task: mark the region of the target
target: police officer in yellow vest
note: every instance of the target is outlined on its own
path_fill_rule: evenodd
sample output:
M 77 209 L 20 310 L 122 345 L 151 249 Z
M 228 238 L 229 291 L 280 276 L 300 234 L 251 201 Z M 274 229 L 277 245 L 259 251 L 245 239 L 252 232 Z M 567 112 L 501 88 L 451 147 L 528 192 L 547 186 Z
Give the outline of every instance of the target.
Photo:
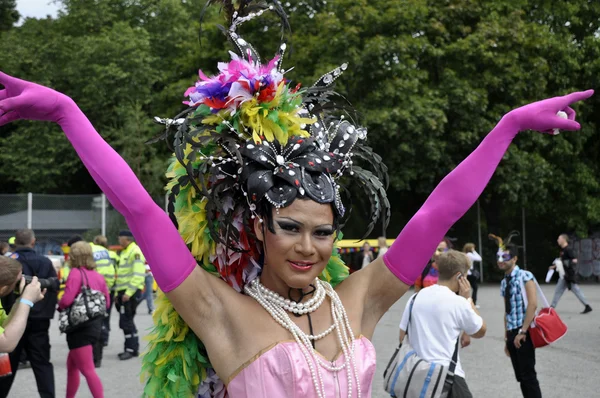
M 145 259 L 140 248 L 133 240 L 133 234 L 127 230 L 119 231 L 119 242 L 123 249 L 120 254 L 120 259 L 117 273 L 116 290 L 117 296 L 115 305 L 120 314 L 119 327 L 123 330 L 125 337 L 124 352 L 119 354 L 119 359 L 126 360 L 135 357 L 139 355 L 139 341 L 136 327 L 134 321 L 137 306 L 141 300 L 142 290 L 144 286 L 145 278 Z
M 108 251 L 105 247 L 94 243 L 90 243 L 94 260 L 96 264 L 96 271 L 104 277 L 107 287 L 110 290 L 115 284 L 115 268 Z M 95 367 L 99 368 L 101 365 L 103 354 L 103 349 L 104 345 L 102 339 L 98 339 L 93 348 L 93 354 Z M 104 320 L 108 319 L 106 316 Z
M 99 235 L 94 238 L 94 244 L 102 247 L 108 251 L 110 259 L 110 263 L 112 267 L 112 271 L 113 283 L 109 285 L 107 279 L 107 286 L 109 290 L 110 297 L 110 301 L 109 308 L 107 312 L 107 315 L 104 319 L 102 327 L 102 333 L 100 341 L 101 341 L 104 348 L 108 345 L 110 330 L 110 320 L 112 309 L 115 299 L 116 272 L 118 265 L 119 261 L 119 257 L 117 253 L 112 250 L 108 249 L 108 241 L 106 237 L 101 235 Z

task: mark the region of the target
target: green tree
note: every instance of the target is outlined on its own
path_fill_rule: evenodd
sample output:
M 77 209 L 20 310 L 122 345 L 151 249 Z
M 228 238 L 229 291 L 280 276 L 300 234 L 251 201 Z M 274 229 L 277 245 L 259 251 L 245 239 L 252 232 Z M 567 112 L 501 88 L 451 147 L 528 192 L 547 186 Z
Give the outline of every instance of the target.
M 349 70 L 338 81 L 338 89 L 355 103 L 369 129 L 369 139 L 390 169 L 392 187 L 389 193 L 393 206 L 393 219 L 388 235 L 395 236 L 441 178 L 467 156 L 507 111 L 529 102 L 595 86 L 597 75 L 598 20 L 600 8 L 595 2 L 503 1 L 452 0 L 445 2 L 414 0 L 400 2 L 340 0 L 326 3 L 316 15 L 295 12 L 292 17 L 294 53 L 290 62 L 296 66 L 294 73 L 309 82 L 345 60 L 350 63 Z M 521 227 L 521 209 L 525 207 L 530 226 L 528 241 L 551 242 L 530 250 L 542 264 L 555 255 L 552 248 L 556 233 L 567 231 L 586 235 L 589 229 L 600 223 L 600 209 L 597 125 L 596 115 L 591 111 L 598 100 L 593 99 L 577 107 L 583 131 L 551 137 L 524 132 L 515 141 L 481 199 L 484 221 L 489 231 L 502 234 Z M 474 219 L 472 212 L 449 233 L 462 241 L 473 240 Z M 350 226 L 346 236 L 360 236 L 361 220 Z
M 597 86 L 600 69 L 600 2 L 575 0 L 450 0 L 442 2 L 430 0 L 333 0 L 283 3 L 289 13 L 292 31 L 286 34 L 289 45 L 284 68 L 295 67 L 287 76 L 308 85 L 345 61 L 350 67 L 337 82 L 337 90 L 352 101 L 369 133 L 369 142 L 389 166 L 391 186 L 388 193 L 393 207 L 393 219 L 386 235 L 394 237 L 439 181 L 462 160 L 509 110 L 536 100 Z M 197 70 L 215 74 L 217 62 L 227 60 L 231 48 L 215 25 L 224 22 L 216 5 L 205 16 L 201 37 L 199 16 L 205 0 L 64 0 L 57 19 L 30 20 L 1 34 L 0 65 L 4 71 L 57 88 L 74 98 L 104 138 L 122 154 L 154 197 L 162 195 L 164 165 L 170 154 L 165 144 L 139 145 L 162 130 L 150 122 L 154 116 L 170 117 L 182 110 L 183 93 L 197 78 Z M 595 97 L 576 107 L 583 130 L 552 137 L 526 132 L 517 137 L 480 200 L 485 232 L 504 234 L 521 226 L 522 208 L 527 215 L 529 258 L 541 270 L 554 255 L 554 236 L 562 231 L 584 235 L 600 227 L 600 143 L 596 130 L 600 114 L 593 112 L 599 100 Z M 91 193 L 99 191 L 57 126 L 21 122 L 1 128 L 0 153 L 1 192 Z M 264 60 L 274 55 L 281 36 L 281 25 L 277 17 L 268 14 L 241 27 L 240 33 L 257 47 Z M 449 233 L 461 242 L 476 240 L 475 213 L 472 209 Z M 363 218 L 358 207 L 344 232 L 349 238 L 362 236 Z
M 19 21 L 20 15 L 16 8 L 16 0 L 0 0 L 0 32 L 8 30 L 12 28 L 15 23 Z

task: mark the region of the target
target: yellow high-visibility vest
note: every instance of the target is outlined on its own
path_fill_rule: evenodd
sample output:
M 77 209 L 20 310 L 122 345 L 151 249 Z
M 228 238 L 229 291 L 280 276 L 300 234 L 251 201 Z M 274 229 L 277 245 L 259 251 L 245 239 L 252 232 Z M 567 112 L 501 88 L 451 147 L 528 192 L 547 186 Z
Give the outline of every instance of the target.
M 145 282 L 145 258 L 140 248 L 135 242 L 131 242 L 121 253 L 117 272 L 116 291 L 121 291 L 125 290 L 125 294 L 130 297 L 139 289 L 143 289 Z
M 93 253 L 94 260 L 96 264 L 96 271 L 102 275 L 106 281 L 107 287 L 110 290 L 114 286 L 115 282 L 115 268 L 109 252 L 105 247 L 91 243 L 90 243 Z

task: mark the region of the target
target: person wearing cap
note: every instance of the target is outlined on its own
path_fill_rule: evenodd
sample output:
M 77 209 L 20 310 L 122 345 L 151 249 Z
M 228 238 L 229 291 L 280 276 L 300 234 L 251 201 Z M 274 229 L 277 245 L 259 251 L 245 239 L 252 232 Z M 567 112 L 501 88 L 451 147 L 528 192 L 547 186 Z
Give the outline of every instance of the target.
M 139 340 L 136 327 L 134 320 L 137 306 L 141 300 L 142 292 L 145 282 L 145 258 L 140 248 L 134 241 L 133 234 L 127 230 L 119 231 L 119 243 L 123 248 L 120 255 L 116 284 L 116 300 L 115 305 L 120 314 L 119 327 L 123 330 L 125 338 L 124 351 L 118 355 L 120 360 L 127 360 L 139 355 Z

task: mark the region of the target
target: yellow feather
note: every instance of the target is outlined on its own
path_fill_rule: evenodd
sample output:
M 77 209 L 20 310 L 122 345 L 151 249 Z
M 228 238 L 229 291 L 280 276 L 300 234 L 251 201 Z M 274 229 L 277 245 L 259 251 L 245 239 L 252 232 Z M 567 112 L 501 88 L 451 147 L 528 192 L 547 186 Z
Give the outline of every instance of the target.
M 213 125 L 217 125 L 221 123 L 224 119 L 223 118 L 220 114 L 215 114 L 213 115 L 212 115 L 205 117 L 202 121 L 203 124 Z
M 282 145 L 286 144 L 288 140 L 288 134 L 283 131 L 280 126 L 275 123 L 267 118 L 263 118 L 261 122 L 265 130 L 269 132 L 269 134 L 264 134 L 268 141 L 273 141 L 273 138 L 269 139 L 268 137 L 273 137 L 277 139 Z

